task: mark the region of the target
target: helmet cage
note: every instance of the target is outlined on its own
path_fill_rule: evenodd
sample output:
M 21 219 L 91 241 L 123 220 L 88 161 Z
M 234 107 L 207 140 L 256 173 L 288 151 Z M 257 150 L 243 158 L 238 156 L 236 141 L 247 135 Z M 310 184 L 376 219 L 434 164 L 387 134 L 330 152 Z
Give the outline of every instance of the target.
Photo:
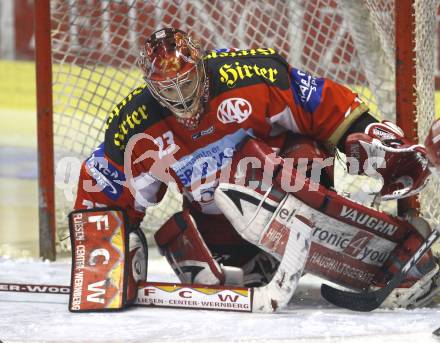
M 183 118 L 187 118 L 195 115 L 200 108 L 200 101 L 203 95 L 204 88 L 205 72 L 203 61 L 199 61 L 198 63 L 191 67 L 191 69 L 182 74 L 177 73 L 176 77 L 163 80 L 153 80 L 144 75 L 144 79 L 150 90 L 159 102 L 164 106 L 168 108 L 178 117 Z M 170 89 L 177 97 L 170 98 L 167 94 Z M 192 83 L 194 83 L 190 89 L 188 90 Z
M 154 32 L 149 38 L 140 54 L 138 63 L 144 74 L 144 79 L 153 96 L 164 106 L 171 110 L 185 126 L 193 126 L 197 124 L 202 110 L 202 100 L 207 99 L 207 80 L 202 51 L 199 44 L 182 31 L 174 28 L 167 28 Z

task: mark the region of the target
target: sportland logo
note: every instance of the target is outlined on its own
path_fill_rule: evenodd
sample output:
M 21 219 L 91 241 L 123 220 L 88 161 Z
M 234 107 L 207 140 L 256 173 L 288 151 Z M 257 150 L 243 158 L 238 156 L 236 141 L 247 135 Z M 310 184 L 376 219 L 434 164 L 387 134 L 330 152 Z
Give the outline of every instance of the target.
M 234 122 L 241 123 L 249 117 L 252 112 L 252 107 L 250 103 L 246 99 L 240 98 L 229 98 L 221 102 L 217 110 L 217 117 L 222 123 L 226 124 Z

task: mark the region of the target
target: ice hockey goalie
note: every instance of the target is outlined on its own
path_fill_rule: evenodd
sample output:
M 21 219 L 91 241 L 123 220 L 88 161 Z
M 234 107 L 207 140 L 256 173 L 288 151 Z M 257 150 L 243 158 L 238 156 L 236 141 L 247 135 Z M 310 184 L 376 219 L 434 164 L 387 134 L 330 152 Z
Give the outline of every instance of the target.
M 300 218 L 310 226 L 312 241 L 304 272 L 313 273 L 340 284 L 356 289 L 380 287 L 405 260 L 416 250 L 426 234 L 415 219 L 399 218 L 365 207 L 337 194 L 333 189 L 333 158 L 337 149 L 348 155 L 350 173 L 364 174 L 382 179 L 383 186 L 376 196 L 383 200 L 392 200 L 416 194 L 423 188 L 429 174 L 425 148 L 408 140 L 397 126 L 389 122 L 377 122 L 368 112 L 368 107 L 349 88 L 327 79 L 315 77 L 291 66 L 273 48 L 204 51 L 196 40 L 178 29 L 166 28 L 153 33 L 146 41 L 140 55 L 139 63 L 145 82 L 125 97 L 108 116 L 104 141 L 82 165 L 75 210 L 116 208 L 124 213 L 127 236 L 137 230 L 147 208 L 160 202 L 167 188 L 173 183 L 184 196 L 183 209 L 171 217 L 155 234 L 156 243 L 182 282 L 206 284 L 231 284 L 257 287 L 269 283 L 284 255 L 283 231 L 268 231 L 275 214 L 284 218 Z M 422 259 L 386 306 L 408 306 L 427 296 L 433 287 L 439 267 L 430 253 Z M 293 237 L 297 229 L 293 225 L 288 230 Z

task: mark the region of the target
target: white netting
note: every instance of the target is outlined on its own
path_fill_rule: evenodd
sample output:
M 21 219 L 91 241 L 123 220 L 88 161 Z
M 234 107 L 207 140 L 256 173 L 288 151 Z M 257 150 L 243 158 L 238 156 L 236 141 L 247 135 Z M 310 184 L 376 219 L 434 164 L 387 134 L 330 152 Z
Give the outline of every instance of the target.
M 434 119 L 435 115 L 435 100 L 434 96 L 435 88 L 435 81 L 433 77 L 435 66 L 435 57 L 436 40 L 433 38 L 437 36 L 436 27 L 436 17 L 440 0 L 417 0 L 415 3 L 416 29 L 416 64 L 417 74 L 415 91 L 417 96 L 417 125 L 419 138 L 423 142 Z M 440 223 L 440 184 L 439 180 L 432 178 L 430 184 L 422 193 L 420 198 L 422 215 L 432 223 Z
M 103 139 L 105 117 L 117 103 L 142 80 L 135 64 L 140 44 L 155 30 L 165 26 L 177 26 L 197 37 L 207 49 L 228 47 L 245 48 L 260 46 L 275 47 L 295 66 L 313 74 L 333 79 L 354 88 L 369 105 L 373 114 L 394 119 L 394 45 L 393 0 L 265 0 L 202 0 L 198 1 L 174 0 L 126 1 L 85 0 L 55 1 L 51 2 L 52 20 L 54 121 L 56 159 L 63 162 L 57 166 L 57 210 L 59 233 L 66 227 L 65 217 L 71 206 L 75 189 L 65 185 L 77 178 L 79 164 Z M 425 74 L 417 79 L 420 133 L 423 138 L 433 110 L 433 42 L 437 1 L 418 0 L 416 15 L 422 23 L 418 28 L 417 37 L 418 66 Z M 169 193 L 167 198 L 159 207 L 149 210 L 146 219 L 149 228 L 155 228 L 180 206 L 180 197 Z M 438 216 L 435 203 L 423 201 L 425 213 L 433 218 Z M 339 190 L 362 181 L 344 176 L 344 182 L 338 182 Z

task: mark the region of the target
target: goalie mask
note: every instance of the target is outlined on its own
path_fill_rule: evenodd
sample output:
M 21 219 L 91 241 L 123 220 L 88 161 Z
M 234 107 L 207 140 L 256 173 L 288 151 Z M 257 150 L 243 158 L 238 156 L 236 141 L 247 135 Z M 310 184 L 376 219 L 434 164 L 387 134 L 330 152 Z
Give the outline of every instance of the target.
M 203 59 L 203 53 L 199 43 L 190 38 L 185 32 L 172 28 L 166 28 L 154 32 L 146 42 L 144 48 L 141 52 L 138 63 L 144 74 L 144 79 L 153 95 L 161 104 L 169 109 L 176 115 L 179 122 L 189 129 L 193 129 L 198 125 L 203 109 L 203 104 L 207 97 L 207 79 Z

